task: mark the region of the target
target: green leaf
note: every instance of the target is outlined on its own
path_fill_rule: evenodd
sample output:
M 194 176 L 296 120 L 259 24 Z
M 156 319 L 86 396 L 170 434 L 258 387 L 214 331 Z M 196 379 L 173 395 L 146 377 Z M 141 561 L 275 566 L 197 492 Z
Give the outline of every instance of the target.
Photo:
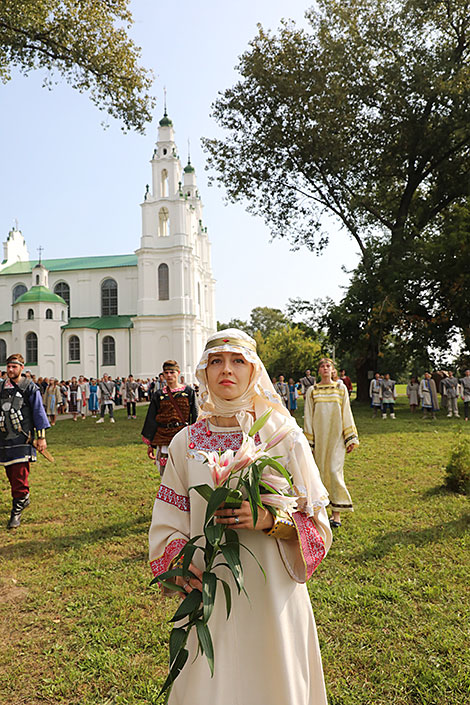
M 231 489 L 228 494 L 224 502 L 224 506 L 228 508 L 239 508 L 241 505 L 243 500 L 242 493 L 238 490 Z
M 250 482 L 248 486 L 248 498 L 250 505 L 253 520 L 253 524 L 255 527 L 257 522 L 258 516 L 258 508 L 256 500 L 256 493 L 253 489 Z
M 222 584 L 224 591 L 226 603 L 227 620 L 229 618 L 231 610 L 231 592 L 230 587 L 226 581 L 220 578 L 217 579 L 222 583 Z
M 201 621 L 197 621 L 196 624 L 197 635 L 200 647 L 203 652 L 206 656 L 211 672 L 211 676 L 213 676 L 214 668 L 214 653 L 212 640 L 208 625 Z
M 290 473 L 278 462 L 272 458 L 266 458 L 266 464 L 275 469 L 287 480 L 291 487 L 293 483 Z
M 176 622 L 194 612 L 200 604 L 202 599 L 202 595 L 200 591 L 193 589 L 181 603 L 173 616 L 169 621 L 172 622 Z
M 169 644 L 169 653 L 170 665 L 172 665 L 176 658 L 180 650 L 185 646 L 188 636 L 188 631 L 186 628 L 178 627 L 174 627 L 170 633 Z
M 207 506 L 205 520 L 206 526 L 212 517 L 214 513 L 224 502 L 229 492 L 229 489 L 225 487 L 217 487 L 213 492 Z
M 256 420 L 250 429 L 248 436 L 252 437 L 262 428 L 268 419 L 272 412 L 272 409 L 269 409 Z
M 177 656 L 163 685 L 157 697 L 157 700 L 168 690 L 176 679 L 179 674 L 184 666 L 189 656 L 189 652 L 185 649 L 181 649 Z
M 183 588 L 172 581 L 163 580 L 159 580 L 159 585 L 163 588 L 177 592 L 185 592 Z
M 213 488 L 206 484 L 202 485 L 201 485 L 189 487 L 189 490 L 193 489 L 198 492 L 200 496 L 201 496 L 208 502 L 213 492 Z
M 205 571 L 203 574 L 202 586 L 203 608 L 203 619 L 204 623 L 207 623 L 212 613 L 214 606 L 217 583 L 217 579 L 214 573 Z
M 224 525 L 220 524 L 210 524 L 204 528 L 204 532 L 207 539 L 212 546 L 215 546 L 219 542 L 223 535 L 224 529 Z
M 196 553 L 197 547 L 193 544 L 189 545 L 187 544 L 184 548 L 183 556 L 182 573 L 183 576 L 187 574 L 189 570 L 189 566 L 192 561 L 195 551 Z
M 236 550 L 233 544 L 225 544 L 220 546 L 221 551 L 231 570 L 237 586 L 238 592 L 242 589 L 244 584 L 243 571 L 239 556 L 239 551 Z

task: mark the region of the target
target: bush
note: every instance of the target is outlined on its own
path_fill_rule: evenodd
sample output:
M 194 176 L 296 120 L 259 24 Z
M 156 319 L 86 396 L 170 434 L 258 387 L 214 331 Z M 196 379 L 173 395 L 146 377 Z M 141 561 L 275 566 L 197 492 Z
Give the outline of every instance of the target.
M 446 471 L 445 484 L 452 490 L 465 495 L 470 495 L 470 444 L 468 439 L 464 438 L 460 431 L 455 449 L 452 452 L 448 463 L 446 467 Z

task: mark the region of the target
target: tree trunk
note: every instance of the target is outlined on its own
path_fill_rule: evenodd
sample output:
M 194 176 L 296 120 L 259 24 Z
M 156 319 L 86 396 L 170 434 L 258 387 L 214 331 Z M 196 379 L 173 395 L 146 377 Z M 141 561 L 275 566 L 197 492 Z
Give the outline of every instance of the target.
M 357 400 L 363 402 L 370 402 L 369 392 L 370 380 L 368 373 L 371 371 L 375 374 L 377 367 L 377 357 L 368 356 L 366 359 L 362 358 L 356 361 L 356 370 L 357 392 Z

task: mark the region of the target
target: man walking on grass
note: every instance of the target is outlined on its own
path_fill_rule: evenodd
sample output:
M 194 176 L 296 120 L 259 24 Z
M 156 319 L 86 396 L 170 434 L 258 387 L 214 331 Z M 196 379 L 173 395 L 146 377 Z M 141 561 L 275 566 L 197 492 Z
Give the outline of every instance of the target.
M 113 412 L 113 407 L 115 395 L 115 384 L 105 372 L 102 379 L 99 384 L 101 404 L 100 419 L 95 423 L 103 423 L 106 407 L 108 410 L 111 424 L 115 422 Z
M 42 402 L 40 390 L 34 382 L 23 374 L 24 360 L 21 354 L 12 354 L 7 359 L 7 375 L 0 380 L 0 464 L 4 465 L 11 486 L 12 508 L 7 528 L 12 529 L 19 527 L 23 510 L 30 505 L 29 488 L 29 476 L 30 462 L 36 462 L 36 447 L 39 452 L 46 451 L 47 445 L 44 430 L 50 427 Z

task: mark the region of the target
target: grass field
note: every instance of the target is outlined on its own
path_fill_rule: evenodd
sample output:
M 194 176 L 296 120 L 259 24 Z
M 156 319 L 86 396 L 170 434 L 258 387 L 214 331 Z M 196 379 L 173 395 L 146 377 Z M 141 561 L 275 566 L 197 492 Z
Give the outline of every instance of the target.
M 49 431 L 48 442 L 56 464 L 41 459 L 31 472 L 32 503 L 18 532 L 0 531 L 0 703 L 7 705 L 65 704 L 70 705 L 141 705 L 155 703 L 158 686 L 166 670 L 168 628 L 165 621 L 174 610 L 174 600 L 166 601 L 148 586 L 147 533 L 153 501 L 159 482 L 155 468 L 148 460 L 139 434 L 145 409 L 140 407 L 138 421 L 130 421 L 118 410 L 116 424 L 63 421 Z M 353 404 L 362 446 L 347 459 L 346 479 L 355 503 L 355 513 L 344 517 L 329 554 L 309 584 L 320 637 L 330 705 L 460 705 L 470 702 L 470 511 L 468 499 L 443 489 L 444 468 L 459 429 L 470 436 L 470 427 L 460 419 L 447 419 L 442 411 L 436 423 L 411 416 L 405 397 L 398 397 L 397 420 L 372 419 L 369 407 Z M 9 516 L 10 500 L 7 479 L 1 479 L 0 516 L 4 527 Z

